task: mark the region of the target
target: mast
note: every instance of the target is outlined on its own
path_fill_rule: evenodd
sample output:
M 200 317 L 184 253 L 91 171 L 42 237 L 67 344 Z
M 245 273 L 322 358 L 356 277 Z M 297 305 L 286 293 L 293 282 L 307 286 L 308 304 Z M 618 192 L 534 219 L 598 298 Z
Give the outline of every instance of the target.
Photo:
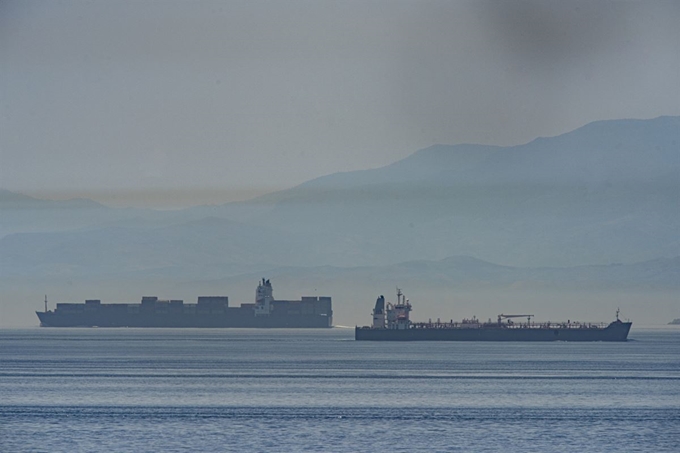
M 45 295 L 44 304 L 44 312 L 46 313 L 48 312 L 47 303 L 48 303 L 47 299 L 47 295 Z

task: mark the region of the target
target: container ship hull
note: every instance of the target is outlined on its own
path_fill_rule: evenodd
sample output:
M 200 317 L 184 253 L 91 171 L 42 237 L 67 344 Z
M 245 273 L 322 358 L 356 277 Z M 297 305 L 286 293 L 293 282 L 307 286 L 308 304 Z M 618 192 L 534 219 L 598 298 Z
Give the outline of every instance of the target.
M 45 312 L 35 312 L 40 320 L 40 326 L 47 327 L 147 327 L 161 328 L 165 327 L 184 328 L 327 328 L 332 327 L 332 305 L 330 297 L 307 296 L 297 300 L 277 300 L 273 298 L 273 290 L 270 281 L 263 279 L 257 287 L 255 303 L 244 303 L 237 307 L 231 307 L 227 296 L 200 296 L 196 304 L 185 304 L 183 300 L 160 300 L 154 296 L 143 297 L 141 303 L 129 304 L 120 303 L 102 304 L 100 300 L 87 300 L 83 303 L 58 303 L 55 310 L 47 311 L 47 298 L 45 302 Z
M 42 327 L 147 327 L 160 328 L 164 327 L 185 328 L 325 328 L 332 327 L 332 318 L 325 315 L 296 315 L 271 317 L 239 316 L 205 314 L 197 315 L 175 314 L 79 314 L 69 314 L 63 315 L 52 313 L 37 312 Z

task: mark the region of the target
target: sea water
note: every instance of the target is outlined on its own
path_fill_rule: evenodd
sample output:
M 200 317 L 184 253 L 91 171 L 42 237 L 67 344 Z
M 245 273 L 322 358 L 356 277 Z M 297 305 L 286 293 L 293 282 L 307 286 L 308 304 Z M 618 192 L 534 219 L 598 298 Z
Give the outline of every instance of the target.
M 600 452 L 612 451 L 680 452 L 680 329 L 634 329 L 626 343 L 525 343 L 435 342 L 389 343 L 354 342 L 352 329 L 306 330 L 194 329 L 33 329 L 0 331 L 0 452 L 153 452 L 294 451 L 351 452 L 447 451 Z

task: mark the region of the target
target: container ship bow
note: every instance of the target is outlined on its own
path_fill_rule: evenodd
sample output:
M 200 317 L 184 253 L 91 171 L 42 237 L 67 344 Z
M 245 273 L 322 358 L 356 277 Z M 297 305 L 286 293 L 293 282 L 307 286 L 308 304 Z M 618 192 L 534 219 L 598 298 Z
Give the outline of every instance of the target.
M 156 297 L 143 297 L 140 303 L 122 303 L 102 304 L 100 300 L 87 300 L 83 303 L 58 303 L 55 310 L 48 312 L 46 299 L 44 312 L 36 312 L 42 327 L 200 327 L 219 328 L 223 327 L 266 328 L 332 328 L 332 303 L 330 297 L 303 296 L 300 300 L 276 300 L 273 296 L 273 289 L 269 280 L 262 279 L 256 290 L 255 303 L 244 303 L 237 307 L 230 307 L 228 296 L 199 296 L 196 304 L 186 304 L 181 300 L 161 300 Z
M 562 323 L 542 323 L 532 322 L 533 315 L 499 315 L 497 322 L 490 321 L 482 323 L 476 318 L 464 319 L 460 322 L 438 322 L 417 323 L 410 320 L 412 306 L 400 290 L 397 290 L 397 303 L 385 303 L 385 299 L 382 295 L 377 299 L 373 313 L 372 326 L 355 327 L 355 339 L 359 341 L 533 341 L 626 341 L 632 323 L 619 320 L 619 311 L 616 312 L 616 320 L 608 324 L 575 322 L 569 321 Z M 520 318 L 519 323 L 512 320 Z

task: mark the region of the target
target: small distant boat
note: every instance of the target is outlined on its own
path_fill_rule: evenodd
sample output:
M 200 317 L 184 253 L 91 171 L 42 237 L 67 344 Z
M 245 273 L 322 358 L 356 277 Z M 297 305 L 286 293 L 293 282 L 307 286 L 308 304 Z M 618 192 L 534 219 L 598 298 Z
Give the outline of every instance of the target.
M 668 323 L 668 325 L 680 325 L 680 318 L 677 318 Z

